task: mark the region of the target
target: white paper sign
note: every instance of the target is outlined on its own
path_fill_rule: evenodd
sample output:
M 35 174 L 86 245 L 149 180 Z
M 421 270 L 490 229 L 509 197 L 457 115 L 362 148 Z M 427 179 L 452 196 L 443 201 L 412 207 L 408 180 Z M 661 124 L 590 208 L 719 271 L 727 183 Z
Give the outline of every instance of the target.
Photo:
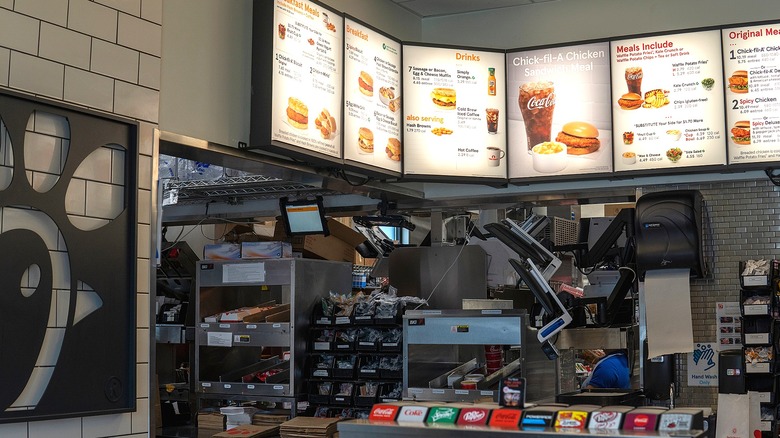
M 696 343 L 693 352 L 687 354 L 688 360 L 688 386 L 718 386 L 718 354 L 715 343 Z
M 223 283 L 238 283 L 261 282 L 265 282 L 265 271 L 263 262 L 257 262 L 259 263 L 227 264 L 223 265 L 223 273 L 222 277 Z
M 207 346 L 228 347 L 232 347 L 232 334 L 223 332 L 207 332 Z

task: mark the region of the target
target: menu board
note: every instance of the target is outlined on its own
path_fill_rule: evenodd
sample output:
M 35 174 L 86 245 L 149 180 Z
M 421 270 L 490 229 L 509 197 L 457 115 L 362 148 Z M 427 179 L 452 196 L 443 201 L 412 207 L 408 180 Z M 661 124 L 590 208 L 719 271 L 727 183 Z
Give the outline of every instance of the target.
M 611 59 L 613 110 L 614 162 L 616 171 L 629 171 L 653 169 L 672 169 L 695 166 L 724 165 L 726 161 L 722 72 L 722 57 L 719 30 L 611 41 Z
M 341 131 L 338 125 L 341 119 L 342 103 L 343 18 L 315 3 L 304 0 L 275 0 L 274 17 L 274 37 L 271 137 L 271 141 L 278 141 L 332 157 L 341 158 Z
M 401 139 L 401 44 L 366 26 L 348 18 L 345 21 L 345 26 L 344 147 L 344 158 L 363 164 L 401 173 Z
M 507 53 L 508 97 L 508 109 L 509 177 L 513 178 L 588 174 L 612 171 L 612 138 L 610 98 L 609 47 L 607 42 Z
M 507 178 L 505 110 L 505 84 L 504 54 L 499 52 L 403 45 L 404 125 L 404 174 L 409 175 L 498 178 Z
M 757 26 L 722 29 L 724 71 L 726 75 L 726 109 L 728 136 L 728 156 L 730 164 L 773 161 L 780 161 L 780 102 L 777 97 L 780 90 L 780 24 L 766 24 Z

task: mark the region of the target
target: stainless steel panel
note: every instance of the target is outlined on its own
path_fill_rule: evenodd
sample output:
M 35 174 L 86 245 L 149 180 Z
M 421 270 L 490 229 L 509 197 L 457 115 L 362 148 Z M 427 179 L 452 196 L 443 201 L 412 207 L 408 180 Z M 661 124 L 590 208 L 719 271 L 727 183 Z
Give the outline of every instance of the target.
M 428 308 L 441 309 L 461 309 L 463 298 L 487 299 L 487 256 L 482 248 L 475 246 L 455 246 L 451 247 L 432 247 L 396 248 L 389 257 L 389 275 L 390 283 L 399 290 L 400 295 L 429 298 Z
M 157 343 L 183 344 L 185 341 L 185 329 L 183 325 L 165 325 L 159 324 L 155 326 L 155 338 Z
M 480 317 L 451 317 L 425 318 L 425 325 L 413 326 L 406 327 L 404 340 L 408 339 L 408 344 L 430 344 L 434 345 L 443 344 L 472 345 L 522 345 L 523 318 L 519 316 L 512 318 L 485 315 Z
M 638 339 L 638 326 L 635 325 L 630 327 L 585 328 L 563 329 L 555 346 L 559 349 L 621 349 L 630 348 L 632 339 Z

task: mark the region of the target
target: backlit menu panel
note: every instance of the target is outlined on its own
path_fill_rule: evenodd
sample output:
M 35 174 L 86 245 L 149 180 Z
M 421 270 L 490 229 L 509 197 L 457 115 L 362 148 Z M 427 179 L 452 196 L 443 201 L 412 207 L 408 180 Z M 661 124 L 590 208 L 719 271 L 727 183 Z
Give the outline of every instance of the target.
M 275 0 L 274 17 L 275 34 L 273 52 L 273 74 L 271 140 L 288 144 L 331 157 L 341 158 L 341 131 L 339 126 L 342 110 L 342 65 L 343 43 L 343 18 L 315 3 L 304 0 Z
M 473 177 L 506 179 L 507 175 L 505 109 L 505 74 L 503 53 L 479 50 L 405 45 L 403 49 L 404 123 L 404 174 L 449 177 Z
M 344 121 L 344 158 L 365 165 L 400 173 L 402 152 L 401 137 L 401 44 L 394 40 L 356 21 L 346 18 L 345 23 L 345 79 L 344 94 L 345 98 Z
M 611 42 L 613 130 L 615 171 L 627 171 L 657 169 L 674 169 L 697 166 L 722 165 L 726 163 L 722 69 L 722 57 L 719 30 L 638 38 Z
M 603 42 L 588 44 L 507 53 L 508 97 L 508 142 L 510 162 L 509 178 L 517 178 L 600 173 L 612 171 L 612 144 L 609 60 L 609 43 Z
M 726 74 L 726 108 L 729 164 L 780 161 L 780 24 L 770 24 L 726 29 L 722 29 L 724 70 Z

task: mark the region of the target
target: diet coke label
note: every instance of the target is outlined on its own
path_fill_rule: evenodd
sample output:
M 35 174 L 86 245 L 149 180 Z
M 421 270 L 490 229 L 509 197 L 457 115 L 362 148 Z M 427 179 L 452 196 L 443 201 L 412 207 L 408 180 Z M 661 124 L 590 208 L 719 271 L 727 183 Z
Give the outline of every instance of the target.
M 475 408 L 464 408 L 461 412 L 460 416 L 457 422 L 458 425 L 484 425 L 487 423 L 489 411 L 487 409 Z
M 422 423 L 425 421 L 428 411 L 429 407 L 417 406 L 405 406 L 400 409 L 399 414 L 396 421 L 401 422 L 417 422 Z
M 619 429 L 623 414 L 618 412 L 613 412 L 605 411 L 603 412 L 594 412 L 591 417 L 588 427 L 591 429 L 604 429 L 615 430 Z
M 399 406 L 391 405 L 377 404 L 379 405 L 374 405 L 369 416 L 369 420 L 384 421 L 394 421 L 399 410 Z

